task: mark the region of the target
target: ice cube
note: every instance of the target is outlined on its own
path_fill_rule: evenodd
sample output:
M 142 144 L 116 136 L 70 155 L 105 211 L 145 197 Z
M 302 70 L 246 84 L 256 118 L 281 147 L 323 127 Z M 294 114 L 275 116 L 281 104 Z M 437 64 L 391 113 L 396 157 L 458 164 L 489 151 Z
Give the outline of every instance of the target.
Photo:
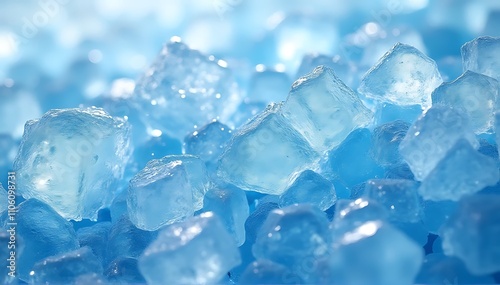
M 208 212 L 179 223 L 168 226 L 159 233 L 158 237 L 143 253 L 139 259 L 139 268 L 148 284 L 214 284 L 221 280 L 230 270 L 241 262 L 240 254 L 231 236 L 217 216 L 210 212 Z
M 138 266 L 138 262 L 136 258 L 126 257 L 120 257 L 111 262 L 108 267 L 105 271 L 104 274 L 107 278 L 109 282 L 113 283 L 124 284 L 144 284 L 147 282 L 139 271 Z
M 87 246 L 92 249 L 92 251 L 95 256 L 102 265 L 106 265 L 106 254 L 108 239 L 108 235 L 112 225 L 110 222 L 101 222 L 89 227 L 81 228 L 77 230 L 77 235 L 79 243 L 81 247 Z
M 333 221 L 333 231 L 335 235 L 335 238 L 338 238 L 346 232 L 350 231 L 369 221 L 378 221 L 376 220 L 384 221 L 388 219 L 389 215 L 388 211 L 381 205 L 374 201 L 368 200 L 364 197 L 351 201 L 353 200 L 339 200 L 336 205 L 336 209 Z
M 208 188 L 208 178 L 204 163 L 197 157 L 185 155 L 179 156 L 167 156 L 158 160 L 153 160 L 131 180 L 127 198 L 127 206 L 130 219 L 134 225 L 143 230 L 156 230 L 165 225 L 183 220 L 193 215 L 195 211 L 201 208 L 203 204 L 203 197 Z
M 418 104 L 425 108 L 431 106 L 431 92 L 442 83 L 442 80 L 435 62 L 417 49 L 409 45 L 398 43 L 379 60 L 377 64 L 368 71 L 363 78 L 358 91 L 366 97 L 376 99 L 380 101 L 393 103 L 397 105 L 411 105 Z
M 305 76 L 300 78 L 294 83 L 287 99 L 283 106 L 282 110 L 284 117 L 288 119 L 296 130 L 305 137 L 314 149 L 320 152 L 330 149 L 340 144 L 354 129 L 368 125 L 371 120 L 373 115 L 371 111 L 365 107 L 357 95 L 335 75 L 333 70 L 327 67 L 320 66 L 311 73 Z
M 422 220 L 424 224 L 428 231 L 434 234 L 439 234 L 439 230 L 441 227 L 450 217 L 456 210 L 458 205 L 457 202 L 453 201 L 446 200 L 440 201 L 436 201 L 426 200 L 423 204 Z
M 239 280 L 239 284 L 267 284 L 271 285 L 276 284 L 304 284 L 305 282 L 295 273 L 286 267 L 280 264 L 267 260 L 259 260 L 250 264 L 245 270 Z
M 474 135 L 473 131 L 469 126 L 467 118 L 463 117 L 459 111 L 449 107 L 443 106 L 434 106 L 425 113 L 411 126 L 399 147 L 400 153 L 411 168 L 416 180 L 421 181 L 432 171 L 447 152 L 459 139 L 464 138 L 469 141 L 474 148 L 478 148 L 478 143 Z
M 494 78 L 500 81 L 500 56 L 499 52 L 500 48 L 500 38 L 496 37 L 483 36 L 475 39 L 464 44 L 461 49 L 462 56 L 462 60 L 464 71 L 468 70 L 486 75 Z
M 379 126 L 374 129 L 372 136 L 373 145 L 372 146 L 371 153 L 377 163 L 383 166 L 388 166 L 401 164 L 403 160 L 399 152 L 399 145 L 404 138 L 411 124 L 400 120 L 396 121 L 390 122 Z
M 499 89 L 498 81 L 490 77 L 470 71 L 467 71 L 452 82 L 443 84 L 434 90 L 432 94 L 432 100 L 433 104 L 441 104 L 449 106 L 462 111 L 467 115 L 472 129 L 477 133 L 491 132 L 494 121 L 494 113 L 496 109 L 496 105 Z
M 308 203 L 313 205 L 324 211 L 334 205 L 337 199 L 335 189 L 332 183 L 317 173 L 311 170 L 305 170 L 298 176 L 290 187 L 280 197 L 279 201 L 280 207 L 285 207 L 294 204 L 299 204 Z
M 388 103 L 381 103 L 377 105 L 375 112 L 375 124 L 380 125 L 398 120 L 401 120 L 411 124 L 422 114 L 422 105 L 402 105 L 404 106 Z
M 84 218 L 96 220 L 98 210 L 110 203 L 118 182 L 122 177 L 129 155 L 129 126 L 123 119 L 110 117 L 104 110 L 95 108 L 71 109 L 52 110 L 46 113 L 42 118 L 27 122 L 20 148 L 15 161 L 14 168 L 17 172 L 17 181 L 19 192 L 25 198 L 36 198 L 46 203 L 52 207 L 62 216 L 67 219 L 80 220 Z
M 285 191 L 294 175 L 306 169 L 316 161 L 318 155 L 304 139 L 288 122 L 280 113 L 281 104 L 275 104 L 269 106 L 265 111 L 254 118 L 237 132 L 230 141 L 219 162 L 218 175 L 224 180 L 244 190 L 254 191 L 262 193 L 278 195 Z
M 312 72 L 315 68 L 319 66 L 323 66 L 331 68 L 335 73 L 346 85 L 350 87 L 357 86 L 359 79 L 355 78 L 356 76 L 356 67 L 354 64 L 343 59 L 339 56 L 329 56 L 322 54 L 306 54 L 303 58 L 300 66 L 296 75 L 296 79 L 302 77 Z
M 95 274 L 102 275 L 102 271 L 103 271 L 101 263 L 89 247 L 83 247 L 77 250 L 66 252 L 56 256 L 52 256 L 39 261 L 34 265 L 33 269 L 30 273 L 31 282 L 35 284 L 72 284 L 81 276 L 94 273 Z
M 158 129 L 178 139 L 183 139 L 185 135 L 195 130 L 195 126 L 202 126 L 216 118 L 225 122 L 236 109 L 239 103 L 239 96 L 236 90 L 236 85 L 228 68 L 226 62 L 205 56 L 198 51 L 190 49 L 187 45 L 175 39 L 165 45 L 156 60 L 148 69 L 136 85 L 134 100 L 143 114 L 144 120 L 154 129 Z
M 456 256 L 464 262 L 468 270 L 475 275 L 480 275 L 493 273 L 500 270 L 500 245 L 498 242 L 498 236 L 500 236 L 500 215 L 498 215 L 498 210 L 500 206 L 500 195 L 475 195 L 460 201 L 457 212 L 448 220 L 441 230 L 440 235 L 443 239 L 443 249 L 445 254 L 449 256 Z
M 217 121 L 206 125 L 198 130 L 195 131 L 191 134 L 185 137 L 184 144 L 185 153 L 195 155 L 197 156 L 206 163 L 210 165 L 216 164 L 219 157 L 232 135 L 232 130 L 226 125 Z
M 486 156 L 473 149 L 469 142 L 461 138 L 448 152 L 444 158 L 438 163 L 434 169 L 423 181 L 418 191 L 421 196 L 426 200 L 431 200 L 435 201 L 448 200 L 456 201 L 460 200 L 463 196 L 473 194 L 488 186 L 494 186 L 498 181 L 500 176 L 496 161 L 492 158 Z

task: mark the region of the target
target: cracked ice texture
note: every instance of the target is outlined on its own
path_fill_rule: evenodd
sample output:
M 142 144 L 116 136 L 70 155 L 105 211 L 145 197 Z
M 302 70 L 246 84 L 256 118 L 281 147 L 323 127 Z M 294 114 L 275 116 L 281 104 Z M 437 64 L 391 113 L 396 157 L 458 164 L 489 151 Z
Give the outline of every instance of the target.
M 236 89 L 236 84 L 224 61 L 217 61 L 200 53 L 199 51 L 191 49 L 186 45 L 175 39 L 165 45 L 155 61 L 137 83 L 133 100 L 144 115 L 143 118 L 150 127 L 158 128 L 172 136 L 182 140 L 187 134 L 195 130 L 195 126 L 202 126 L 214 119 L 219 119 L 226 122 L 238 106 L 239 100 Z
M 469 70 L 489 76 L 494 78 L 500 80 L 500 37 L 492 37 L 486 36 L 484 37 L 479 37 L 471 41 L 464 44 L 461 49 L 462 56 L 462 60 L 464 71 Z
M 111 201 L 116 184 L 122 178 L 124 169 L 129 156 L 129 125 L 123 119 L 111 117 L 104 110 L 97 108 L 88 108 L 84 109 L 58 109 L 47 112 L 40 119 L 27 121 L 23 137 L 13 168 L 17 171 L 19 193 L 25 198 L 36 198 L 46 203 L 52 207 L 62 216 L 67 219 L 80 220 L 85 218 L 96 220 L 98 210 L 108 205 Z
M 372 112 L 365 107 L 357 95 L 339 79 L 331 68 L 321 66 L 316 68 L 313 72 L 299 79 L 294 83 L 287 99 L 283 105 L 282 112 L 285 118 L 289 120 L 291 124 L 311 145 L 316 150 L 320 152 L 330 149 L 340 144 L 348 135 L 353 130 L 369 124 L 373 116 Z
M 442 79 L 435 62 L 417 49 L 409 45 L 398 43 L 381 58 L 376 65 L 369 70 L 365 75 L 358 89 L 359 92 L 369 98 L 373 98 L 380 101 L 393 103 L 397 105 L 409 105 L 420 104 L 424 109 L 431 106 L 431 92 L 442 83 Z

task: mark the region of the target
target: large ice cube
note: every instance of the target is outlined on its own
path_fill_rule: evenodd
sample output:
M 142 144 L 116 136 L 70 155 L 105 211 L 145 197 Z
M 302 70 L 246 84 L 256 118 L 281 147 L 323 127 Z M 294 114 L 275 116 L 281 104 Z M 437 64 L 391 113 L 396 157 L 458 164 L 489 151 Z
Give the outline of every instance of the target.
M 468 117 L 472 129 L 477 133 L 491 132 L 494 121 L 494 113 L 496 109 L 496 103 L 499 91 L 499 86 L 498 81 L 493 78 L 467 70 L 464 74 L 452 82 L 443 84 L 434 90 L 432 94 L 432 100 L 433 104 L 441 104 L 453 107 L 458 110 L 463 110 Z
M 110 203 L 118 181 L 122 178 L 124 169 L 129 156 L 129 125 L 121 119 L 109 116 L 104 110 L 95 108 L 73 109 L 52 110 L 48 112 L 40 119 L 27 122 L 20 149 L 15 161 L 14 168 L 17 172 L 19 194 L 26 198 L 36 198 L 46 203 L 52 207 L 62 216 L 67 219 L 81 220 L 82 218 L 97 219 L 97 211 Z
M 481 154 L 472 147 L 468 141 L 460 139 L 448 152 L 444 158 L 438 163 L 434 169 L 423 181 L 418 190 L 420 195 L 425 199 L 435 201 L 446 200 L 459 201 L 463 196 L 475 193 L 487 186 L 492 186 L 496 184 L 500 177 L 496 161 L 494 159 Z
M 470 272 L 477 275 L 493 273 L 500 270 L 500 244 L 497 239 L 500 235 L 500 216 L 497 211 L 500 207 L 500 195 L 476 195 L 461 200 L 457 212 L 447 222 L 443 227 L 440 232 L 443 239 L 443 250 L 446 255 L 458 257 L 463 261 Z
M 357 128 L 365 126 L 371 121 L 373 113 L 365 107 L 357 95 L 335 75 L 333 70 L 327 67 L 320 66 L 311 73 L 305 76 L 300 78 L 294 83 L 287 99 L 283 106 L 282 110 L 284 117 L 288 119 L 296 130 L 306 138 L 314 149 L 320 152 L 330 149 L 340 144 L 347 136 L 352 131 Z
M 202 161 L 198 158 L 193 156 L 184 155 L 182 156 L 167 156 L 158 160 L 153 160 L 131 180 L 127 198 L 127 206 L 130 219 L 134 225 L 141 229 L 148 230 L 156 230 L 164 225 L 173 223 L 184 219 L 193 215 L 196 210 L 200 209 L 203 204 L 203 197 L 208 188 L 208 181 L 206 169 Z
M 360 85 L 358 91 L 367 97 L 400 105 L 412 105 L 417 104 L 421 105 L 425 108 L 431 106 L 431 92 L 442 83 L 442 79 L 435 62 L 417 49 L 409 45 L 398 43 L 378 61 L 379 62 L 366 73 Z
M 432 171 L 441 159 L 445 156 L 447 152 L 459 139 L 464 138 L 468 140 L 474 147 L 478 147 L 478 143 L 471 128 L 466 118 L 461 115 L 458 110 L 445 106 L 434 106 L 425 113 L 411 126 L 399 147 L 400 153 L 406 161 L 415 176 L 416 180 L 421 181 Z
M 489 76 L 494 78 L 500 81 L 500 38 L 496 37 L 482 36 L 484 37 L 479 37 L 471 41 L 464 44 L 461 49 L 463 66 L 464 71 L 469 70 Z
M 236 85 L 230 72 L 227 68 L 227 63 L 221 60 L 217 61 L 212 57 L 208 57 L 178 41 L 175 37 L 171 42 L 166 44 L 157 58 L 137 83 L 133 99 L 139 107 L 147 124 L 154 128 L 159 129 L 179 139 L 183 139 L 185 135 L 195 130 L 195 126 L 202 126 L 216 118 L 225 122 L 238 106 L 239 100 L 236 89 Z
M 318 155 L 309 144 L 288 122 L 280 113 L 281 104 L 269 105 L 266 110 L 244 126 L 233 137 L 228 145 L 219 162 L 218 175 L 224 180 L 246 190 L 278 195 L 285 191 L 294 175 L 308 168 L 316 159 Z
M 371 152 L 376 162 L 383 166 L 397 165 L 402 163 L 402 158 L 399 152 L 399 145 L 404 138 L 411 124 L 401 120 L 397 120 L 379 126 L 374 129 L 372 136 L 373 146 L 372 144 Z
M 148 284 L 215 284 L 225 276 L 229 270 L 238 265 L 241 261 L 240 254 L 231 236 L 217 216 L 209 211 L 180 223 L 170 225 L 160 232 L 157 239 L 145 250 L 139 259 L 139 267 Z

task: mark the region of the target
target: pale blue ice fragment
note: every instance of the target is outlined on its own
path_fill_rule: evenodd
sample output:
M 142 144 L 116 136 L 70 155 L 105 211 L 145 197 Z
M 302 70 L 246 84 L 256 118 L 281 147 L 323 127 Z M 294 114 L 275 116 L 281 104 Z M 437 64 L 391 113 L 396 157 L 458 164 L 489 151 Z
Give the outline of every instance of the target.
M 29 281 L 29 274 L 34 264 L 40 260 L 55 255 L 78 249 L 79 247 L 77 236 L 71 224 L 59 215 L 56 211 L 46 204 L 36 199 L 29 199 L 18 205 L 18 211 L 15 217 L 17 225 L 15 230 L 17 236 L 23 239 L 24 247 L 22 258 L 18 259 L 16 265 L 19 278 L 25 281 Z M 7 212 L 4 212 L 2 216 L 4 223 L 4 228 L 9 229 L 7 218 Z
M 467 71 L 453 81 L 448 83 L 444 83 L 434 90 L 432 94 L 432 103 L 446 105 L 462 111 L 467 115 L 472 129 L 477 133 L 492 132 L 494 121 L 494 113 L 496 109 L 496 103 L 500 86 L 496 79 L 477 73 L 471 71 Z
M 159 234 L 157 239 L 143 252 L 139 259 L 139 268 L 148 284 L 214 284 L 223 279 L 229 270 L 240 264 L 241 260 L 240 254 L 231 236 L 217 216 L 209 211 L 200 215 L 164 228 Z
M 257 192 L 278 195 L 284 192 L 295 175 L 308 168 L 316 161 L 318 155 L 309 144 L 289 123 L 280 113 L 281 104 L 271 104 L 268 108 L 245 125 L 234 135 L 220 159 L 218 169 L 218 177 L 242 189 Z
M 188 155 L 179 155 L 177 156 L 167 156 L 161 159 L 150 161 L 143 170 L 136 174 L 130 182 L 127 199 L 127 207 L 130 219 L 134 225 L 143 230 L 156 230 L 165 225 L 183 220 L 193 215 L 195 211 L 202 208 L 203 202 L 203 197 L 209 187 L 208 174 L 204 163 L 199 158 Z
M 414 284 L 414 279 L 417 275 L 424 257 L 424 253 L 422 248 L 411 240 L 405 235 L 387 223 L 379 220 L 374 221 L 369 221 L 345 233 L 337 239 L 333 247 L 334 254 L 332 256 L 333 275 L 339 284 L 374 284 L 393 285 Z
M 261 70 L 257 70 L 252 76 L 249 83 L 248 92 L 247 98 L 251 101 L 255 101 L 262 102 L 268 104 L 272 102 L 277 102 L 281 101 L 286 98 L 288 92 L 292 83 L 290 79 L 286 73 L 279 71 L 271 69 L 265 69 Z
M 347 138 L 336 148 L 327 153 L 326 158 L 321 163 L 321 174 L 331 180 L 340 180 L 346 187 L 351 188 L 356 185 L 364 182 L 369 179 L 378 178 L 382 178 L 384 173 L 383 168 L 377 164 L 371 154 L 371 150 L 373 143 L 372 138 L 372 134 L 369 129 L 362 128 L 356 130 L 349 134 Z
M 183 43 L 174 38 L 173 40 L 165 45 L 156 59 L 137 82 L 133 99 L 136 104 L 143 114 L 143 118 L 147 125 L 154 129 L 158 129 L 178 139 L 183 139 L 185 135 L 195 130 L 196 126 L 201 126 L 215 119 L 226 121 L 239 105 L 239 97 L 235 82 L 225 61 L 215 59 L 204 55 L 197 50 L 193 50 Z
M 421 206 L 417 191 L 419 184 L 416 182 L 411 180 L 393 179 L 376 179 L 374 180 L 370 180 L 366 183 L 364 195 L 366 197 L 370 200 L 374 200 L 388 211 L 390 220 L 405 223 L 412 223 L 420 221 Z
M 373 116 L 372 112 L 363 105 L 357 94 L 344 84 L 335 74 L 333 70 L 327 67 L 320 66 L 311 73 L 295 81 L 286 101 L 283 105 L 282 111 L 285 118 L 289 120 L 291 124 L 311 145 L 316 150 L 320 152 L 327 150 L 339 145 L 353 130 L 368 125 L 371 121 Z
M 371 153 L 377 163 L 383 166 L 388 166 L 401 164 L 403 160 L 399 152 L 399 145 L 404 138 L 411 124 L 401 120 L 397 120 L 395 121 L 380 125 L 373 130 L 372 138 L 373 144 L 371 151 Z
M 111 262 L 107 268 L 104 272 L 104 274 L 107 278 L 108 282 L 122 284 L 145 284 L 146 282 L 143 276 L 139 271 L 138 266 L 138 262 L 136 258 L 126 257 L 119 257 Z
M 365 75 L 358 89 L 360 93 L 369 98 L 373 98 L 383 102 L 389 102 L 398 105 L 421 105 L 426 108 L 431 106 L 431 92 L 442 83 L 442 79 L 435 62 L 413 46 L 397 43 L 394 47 L 383 56 Z
M 67 219 L 80 220 L 84 218 L 96 220 L 98 210 L 108 205 L 112 200 L 114 190 L 122 176 L 129 156 L 129 126 L 123 119 L 111 117 L 103 109 L 93 108 L 85 109 L 68 109 L 52 110 L 44 114 L 42 118 L 27 122 L 19 151 L 14 166 L 17 173 L 17 181 L 19 192 L 24 198 L 36 198 L 46 203 L 52 207 L 62 216 Z
M 471 128 L 466 118 L 458 110 L 445 106 L 434 106 L 425 113 L 411 126 L 402 142 L 400 144 L 399 150 L 404 159 L 408 164 L 414 175 L 416 180 L 421 181 L 434 169 L 441 159 L 445 157 L 447 153 L 459 139 L 463 138 L 469 141 L 474 148 L 478 148 L 478 143 Z
M 106 254 L 108 239 L 109 232 L 112 226 L 111 222 L 101 222 L 91 226 L 78 229 L 76 233 L 79 241 L 80 247 L 88 246 L 99 261 L 103 266 L 106 265 Z
M 458 201 L 464 196 L 473 194 L 488 186 L 493 186 L 499 181 L 500 175 L 497 164 L 495 160 L 480 153 L 472 147 L 468 141 L 460 138 L 448 152 L 444 158 L 439 162 L 433 170 L 423 181 L 418 191 L 423 199 L 436 201 L 447 200 Z
M 434 201 L 428 200 L 423 202 L 422 209 L 422 220 L 426 229 L 430 232 L 434 234 L 439 234 L 439 230 L 441 227 L 450 217 L 456 210 L 458 206 L 457 202 L 444 200 L 442 201 Z
M 329 231 L 329 222 L 324 212 L 311 205 L 304 204 L 302 205 L 294 205 L 272 211 L 268 216 L 258 233 L 257 238 L 253 247 L 253 253 L 256 259 L 266 259 L 284 265 L 292 271 L 297 273 L 303 280 L 309 283 L 316 283 L 321 276 L 320 271 L 324 261 L 328 259 L 330 255 L 329 246 L 331 239 L 331 235 Z
M 456 212 L 446 223 L 441 229 L 440 235 L 443 239 L 443 250 L 446 255 L 457 257 L 463 261 L 467 268 L 472 274 L 479 275 L 494 273 L 500 270 L 500 244 L 497 237 L 500 236 L 500 216 L 497 211 L 500 207 L 500 195 L 475 195 L 459 201 L 459 206 Z
M 381 205 L 374 201 L 369 200 L 364 197 L 362 197 L 355 200 L 350 200 L 344 199 L 337 201 L 332 226 L 333 228 L 334 238 L 338 238 L 346 232 L 350 231 L 369 221 L 385 221 L 388 219 L 389 215 L 388 211 Z
M 213 188 L 206 193 L 204 200 L 204 204 L 203 211 L 210 211 L 216 214 L 220 218 L 226 229 L 232 236 L 237 246 L 241 246 L 245 241 L 245 222 L 249 216 L 249 208 L 247 198 L 244 191 L 232 185 L 220 185 Z
M 123 215 L 117 222 L 113 224 L 108 234 L 108 239 L 106 251 L 106 263 L 108 264 L 120 257 L 127 257 L 138 258 L 147 246 L 156 238 L 157 232 L 144 231 L 134 226 L 126 215 Z
M 343 59 L 338 55 L 334 56 L 330 56 L 323 54 L 306 54 L 302 59 L 302 61 L 296 75 L 296 79 L 302 77 L 312 72 L 316 67 L 320 66 L 324 66 L 332 69 L 335 73 L 346 85 L 350 87 L 357 86 L 359 80 L 356 76 L 357 67 L 351 62 L 347 61 Z
M 7 210 L 8 209 L 9 201 L 8 197 L 8 193 L 3 187 L 1 183 L 0 184 L 0 213 Z
M 82 247 L 80 249 L 63 253 L 55 256 L 48 257 L 37 262 L 33 267 L 30 277 L 31 281 L 35 284 L 74 284 L 78 278 L 84 275 L 93 274 L 97 274 L 102 275 L 102 271 L 103 271 L 101 263 L 93 253 L 91 248 L 87 247 Z
M 388 103 L 381 103 L 376 106 L 375 115 L 375 124 L 380 125 L 394 121 L 401 120 L 411 124 L 422 114 L 422 105 L 412 105 L 404 106 Z
M 491 275 L 479 276 L 471 274 L 466 268 L 462 261 L 454 257 L 448 257 L 441 253 L 433 253 L 426 256 L 423 262 L 422 267 L 415 281 L 416 284 L 494 284 L 496 283 Z
M 209 166 L 216 165 L 218 159 L 232 135 L 232 130 L 226 125 L 217 121 L 215 121 L 206 125 L 190 134 L 184 138 L 184 149 L 186 154 L 191 154 L 197 156 Z
M 337 198 L 334 186 L 331 182 L 312 170 L 305 170 L 297 177 L 289 188 L 280 196 L 279 201 L 280 207 L 285 207 L 294 204 L 301 204 L 306 203 L 311 204 L 317 207 L 323 212 L 335 204 Z
M 461 49 L 463 67 L 464 71 L 468 70 L 483 74 L 494 78 L 500 81 L 500 38 L 496 37 L 483 36 L 475 39 L 464 44 Z
M 242 274 L 239 280 L 238 284 L 248 285 L 259 284 L 267 284 L 271 285 L 282 284 L 304 284 L 304 281 L 295 273 L 286 267 L 282 265 L 265 259 L 261 259 L 251 263 L 248 266 Z
M 115 197 L 112 202 L 109 208 L 112 222 L 113 223 L 117 222 L 122 216 L 123 215 L 128 215 L 127 202 L 127 198 L 128 192 L 125 188 L 125 190 L 121 190 Z

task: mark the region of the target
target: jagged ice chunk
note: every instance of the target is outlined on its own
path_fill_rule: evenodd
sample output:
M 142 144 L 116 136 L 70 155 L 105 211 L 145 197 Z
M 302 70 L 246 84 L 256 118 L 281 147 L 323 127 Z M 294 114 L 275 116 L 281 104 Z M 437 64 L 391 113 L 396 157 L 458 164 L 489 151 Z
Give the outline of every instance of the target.
M 469 70 L 489 76 L 494 78 L 500 81 L 500 38 L 485 36 L 483 37 L 479 37 L 471 41 L 464 44 L 461 49 L 462 56 L 462 60 L 464 71 Z

